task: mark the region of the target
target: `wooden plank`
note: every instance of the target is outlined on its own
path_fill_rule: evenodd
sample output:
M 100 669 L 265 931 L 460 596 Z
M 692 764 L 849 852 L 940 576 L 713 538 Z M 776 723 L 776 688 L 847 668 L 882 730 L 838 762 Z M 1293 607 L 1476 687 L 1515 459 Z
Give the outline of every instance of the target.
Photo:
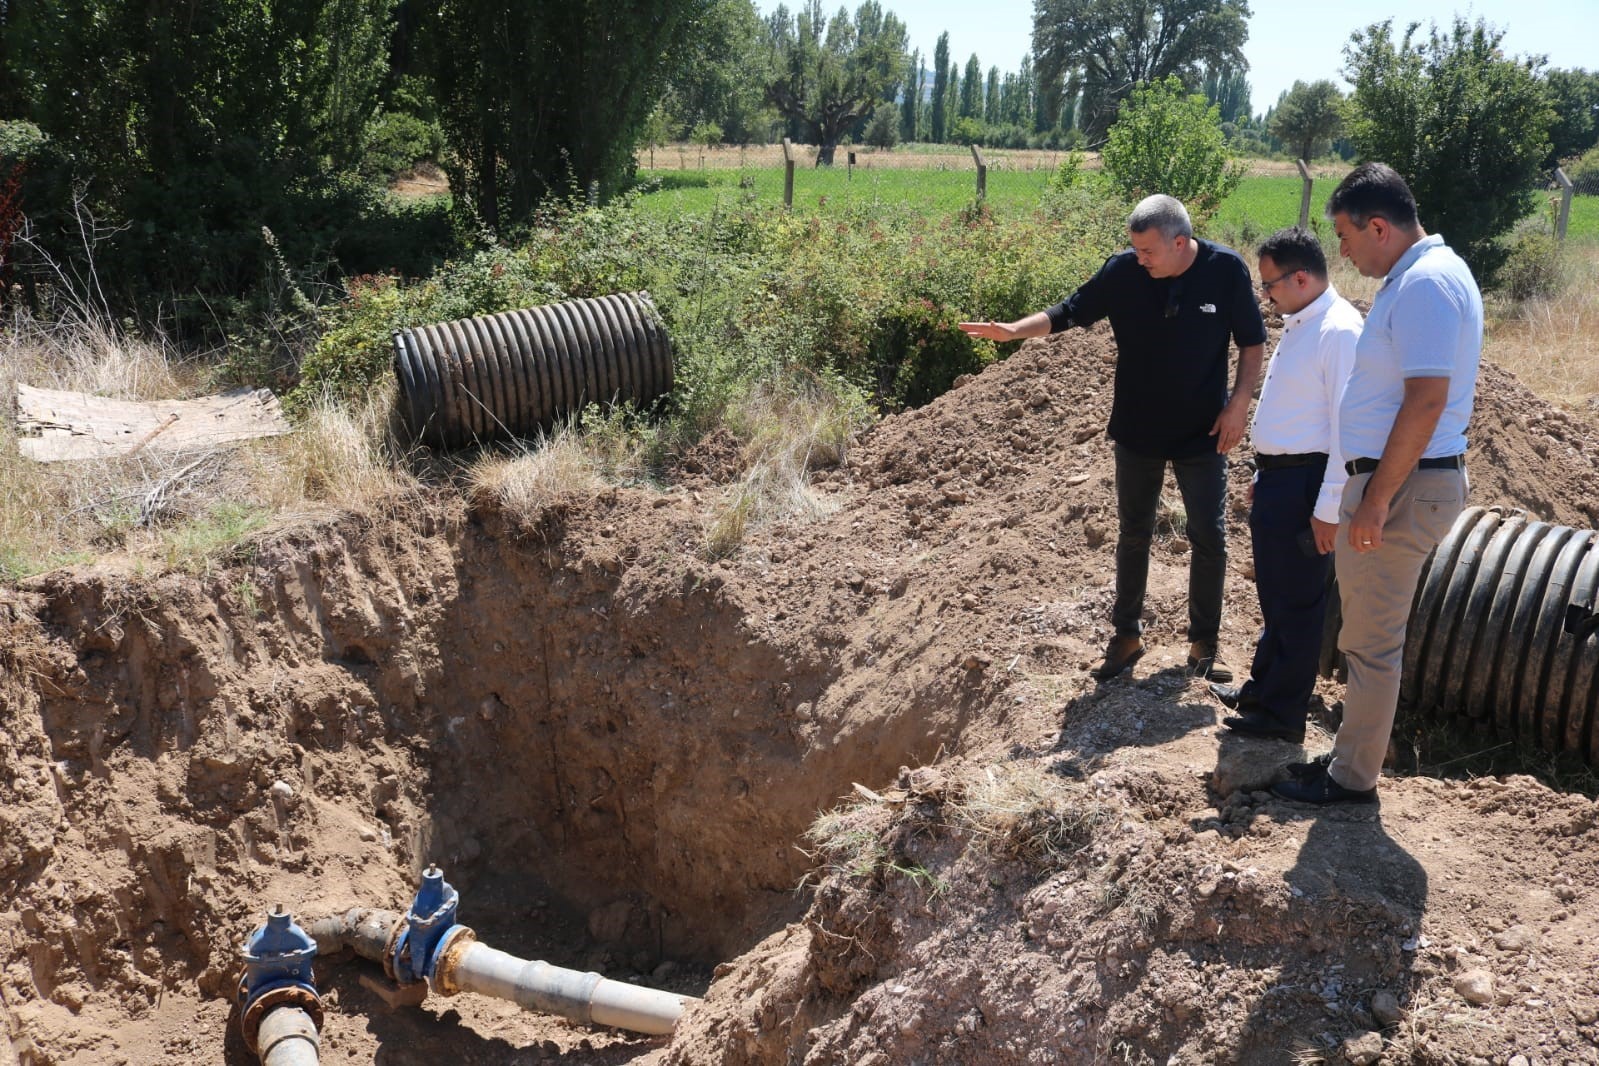
M 246 439 L 285 434 L 292 428 L 283 416 L 276 396 L 268 389 L 236 389 L 223 394 L 196 399 L 143 402 L 115 400 L 76 392 L 35 388 L 18 383 L 16 405 L 21 454 L 40 463 L 131 455 L 144 450 L 170 452 L 207 448 Z

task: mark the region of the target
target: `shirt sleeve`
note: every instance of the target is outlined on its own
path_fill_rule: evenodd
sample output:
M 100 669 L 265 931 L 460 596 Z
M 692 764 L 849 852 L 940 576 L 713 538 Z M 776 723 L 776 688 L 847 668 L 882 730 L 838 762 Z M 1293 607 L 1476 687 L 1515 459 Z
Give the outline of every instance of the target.
M 1105 261 L 1099 270 L 1070 296 L 1046 310 L 1053 334 L 1075 326 L 1089 326 L 1105 317 L 1110 311 L 1112 294 L 1114 290 L 1113 267 L 1116 257 L 1112 256 Z
M 1322 389 L 1328 411 L 1330 434 L 1328 463 L 1313 512 L 1317 519 L 1332 524 L 1339 523 L 1342 492 L 1348 477 L 1339 443 L 1340 430 L 1339 411 L 1343 394 L 1353 370 L 1356 348 L 1362 328 L 1358 320 L 1353 324 L 1335 326 L 1321 334 L 1318 353 L 1322 374 Z
M 1267 336 L 1264 321 L 1248 270 L 1241 259 L 1234 259 L 1235 277 L 1232 282 L 1233 300 L 1230 310 L 1231 325 L 1234 342 L 1241 348 L 1264 344 Z
M 1450 377 L 1454 369 L 1452 354 L 1461 327 L 1462 309 L 1449 291 L 1436 278 L 1423 276 L 1406 283 L 1396 297 L 1394 308 L 1389 318 L 1392 341 L 1397 352 L 1400 372 L 1403 378 L 1430 377 Z

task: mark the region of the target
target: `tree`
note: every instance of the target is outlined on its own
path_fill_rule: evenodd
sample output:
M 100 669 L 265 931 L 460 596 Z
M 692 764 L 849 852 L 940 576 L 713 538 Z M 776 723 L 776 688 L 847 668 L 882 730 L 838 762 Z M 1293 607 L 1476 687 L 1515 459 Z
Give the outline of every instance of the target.
M 312 125 L 316 132 L 315 149 L 330 159 L 336 169 L 347 170 L 357 163 L 364 143 L 363 132 L 377 109 L 380 90 L 388 71 L 390 21 L 396 0 L 326 0 L 318 14 L 305 83 L 313 105 Z
M 1091 141 L 1097 141 L 1117 113 L 1117 106 L 1137 84 L 1155 82 L 1172 75 L 1197 88 L 1202 64 L 1227 65 L 1240 71 L 1248 69 L 1242 50 L 1248 35 L 1247 19 L 1251 11 L 1246 0 L 1035 0 L 1034 49 L 1041 80 L 1058 88 L 1075 73 L 1080 73 L 1083 93 L 1078 122 Z
M 767 138 L 773 114 L 765 105 L 764 86 L 768 76 L 767 63 L 769 54 L 762 36 L 764 27 L 752 0 L 711 0 L 668 73 L 664 100 L 676 136 L 682 137 L 700 123 L 713 122 L 722 128 L 725 140 L 740 145 Z
M 1227 65 L 1207 64 L 1204 85 L 1204 91 L 1208 102 L 1217 106 L 1222 123 L 1237 123 L 1249 120 L 1251 116 L 1250 87 L 1243 70 L 1235 69 Z
M 1550 131 L 1551 149 L 1544 162 L 1545 168 L 1551 169 L 1562 161 L 1580 155 L 1599 142 L 1599 74 L 1582 69 L 1552 69 L 1547 72 L 1545 84 L 1556 118 Z
M 874 147 L 885 149 L 893 148 L 899 142 L 900 116 L 899 108 L 893 102 L 881 102 L 873 113 L 867 125 L 864 141 Z
M 949 35 L 946 31 L 937 38 L 934 56 L 934 75 L 931 104 L 930 138 L 933 143 L 943 143 L 947 137 L 948 115 L 946 100 L 949 68 Z
M 900 111 L 900 135 L 903 140 L 914 141 L 918 139 L 921 113 L 921 102 L 925 81 L 925 73 L 923 69 L 919 50 L 913 52 L 907 62 Z
M 1001 121 L 1001 101 L 1000 78 L 997 66 L 989 68 L 985 89 L 982 117 L 986 125 L 998 125 Z
M 1321 80 L 1308 84 L 1297 80 L 1276 107 L 1268 127 L 1271 135 L 1284 142 L 1298 159 L 1312 160 L 1319 146 L 1326 145 L 1329 149 L 1331 140 L 1338 136 L 1342 126 L 1343 95 L 1331 80 Z
M 511 0 L 427 0 L 423 17 L 436 99 L 455 160 L 448 166 L 452 188 L 476 208 L 482 221 L 493 230 L 525 224 L 544 197 L 596 184 L 602 193 L 617 190 L 631 172 L 639 132 L 660 95 L 675 62 L 690 53 L 685 44 L 704 27 L 711 0 L 638 0 L 625 6 L 602 0 L 567 0 L 558 4 L 529 4 Z
M 1423 226 L 1440 234 L 1466 259 L 1481 282 L 1489 285 L 1508 254 L 1497 239 L 1533 209 L 1541 164 L 1548 154 L 1554 114 L 1537 74 L 1541 59 L 1520 60 L 1504 56 L 1500 49 L 1502 34 L 1480 20 L 1473 26 L 1458 16 L 1448 32 L 1432 27 L 1425 42 L 1414 39 L 1420 24 L 1412 23 L 1400 41 L 1393 39 L 1391 19 L 1354 33 L 1345 48 L 1345 76 L 1354 87 L 1347 127 L 1359 159 L 1385 161 L 1404 177 L 1416 197 Z
M 797 122 L 819 145 L 818 164 L 830 165 L 840 136 L 861 119 L 872 114 L 881 102 L 896 98 L 903 66 L 907 33 L 903 23 L 873 0 L 861 4 L 852 20 L 847 10 L 841 9 L 830 21 L 822 13 L 820 0 L 813 0 L 794 17 L 793 33 L 784 40 L 784 47 L 773 59 L 774 76 L 766 88 L 768 100 L 785 116 Z
M 983 95 L 983 73 L 977 56 L 974 52 L 967 61 L 960 87 L 958 116 L 964 118 L 981 118 Z
M 1163 81 L 1139 87 L 1121 104 L 1118 119 L 1109 131 L 1101 154 L 1105 169 L 1118 189 L 1131 200 L 1160 192 L 1180 199 L 1196 219 L 1208 217 L 1242 180 L 1243 166 L 1231 162 L 1219 126 L 1217 109 L 1197 94 L 1188 94 L 1177 76 L 1170 76 Z

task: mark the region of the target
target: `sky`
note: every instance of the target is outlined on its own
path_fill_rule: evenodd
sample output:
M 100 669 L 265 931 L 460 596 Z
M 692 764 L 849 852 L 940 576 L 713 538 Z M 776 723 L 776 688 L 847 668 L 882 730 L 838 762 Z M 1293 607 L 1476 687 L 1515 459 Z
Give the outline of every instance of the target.
M 1551 66 L 1599 70 L 1599 0 L 1404 0 L 1334 0 L 1330 3 L 1307 4 L 1293 0 L 1250 0 L 1249 38 L 1245 46 L 1253 112 L 1261 114 L 1296 81 L 1333 80 L 1344 91 L 1342 48 L 1353 31 L 1392 17 L 1399 34 L 1411 20 L 1448 27 L 1457 12 L 1474 22 L 1479 16 L 1504 32 L 1503 49 L 1513 55 L 1545 54 Z M 908 25 L 911 49 L 919 49 L 929 66 L 939 33 L 950 32 L 951 58 L 963 65 L 974 51 L 984 70 L 997 65 L 1002 73 L 1016 70 L 1031 44 L 1033 1 L 1027 0 L 881 0 Z M 836 10 L 840 2 L 853 10 L 859 0 L 824 0 L 824 10 Z M 776 7 L 779 0 L 756 0 L 763 15 Z

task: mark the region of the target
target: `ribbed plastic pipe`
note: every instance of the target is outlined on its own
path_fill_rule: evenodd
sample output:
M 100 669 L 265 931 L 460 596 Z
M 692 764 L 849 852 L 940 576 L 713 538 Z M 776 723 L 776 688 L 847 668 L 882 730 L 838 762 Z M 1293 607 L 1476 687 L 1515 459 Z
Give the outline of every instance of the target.
M 401 391 L 400 415 L 413 438 L 445 449 L 498 439 L 530 435 L 593 403 L 632 401 L 647 403 L 672 389 L 673 373 L 671 342 L 648 293 L 641 291 L 573 301 L 406 329 L 393 334 L 395 368 Z
M 1478 507 L 1465 509 L 1424 567 L 1408 623 L 1400 698 L 1402 704 L 1435 717 L 1466 719 L 1505 739 L 1522 739 L 1552 753 L 1571 752 L 1599 767 L 1599 638 L 1593 618 L 1599 589 L 1599 534 Z

